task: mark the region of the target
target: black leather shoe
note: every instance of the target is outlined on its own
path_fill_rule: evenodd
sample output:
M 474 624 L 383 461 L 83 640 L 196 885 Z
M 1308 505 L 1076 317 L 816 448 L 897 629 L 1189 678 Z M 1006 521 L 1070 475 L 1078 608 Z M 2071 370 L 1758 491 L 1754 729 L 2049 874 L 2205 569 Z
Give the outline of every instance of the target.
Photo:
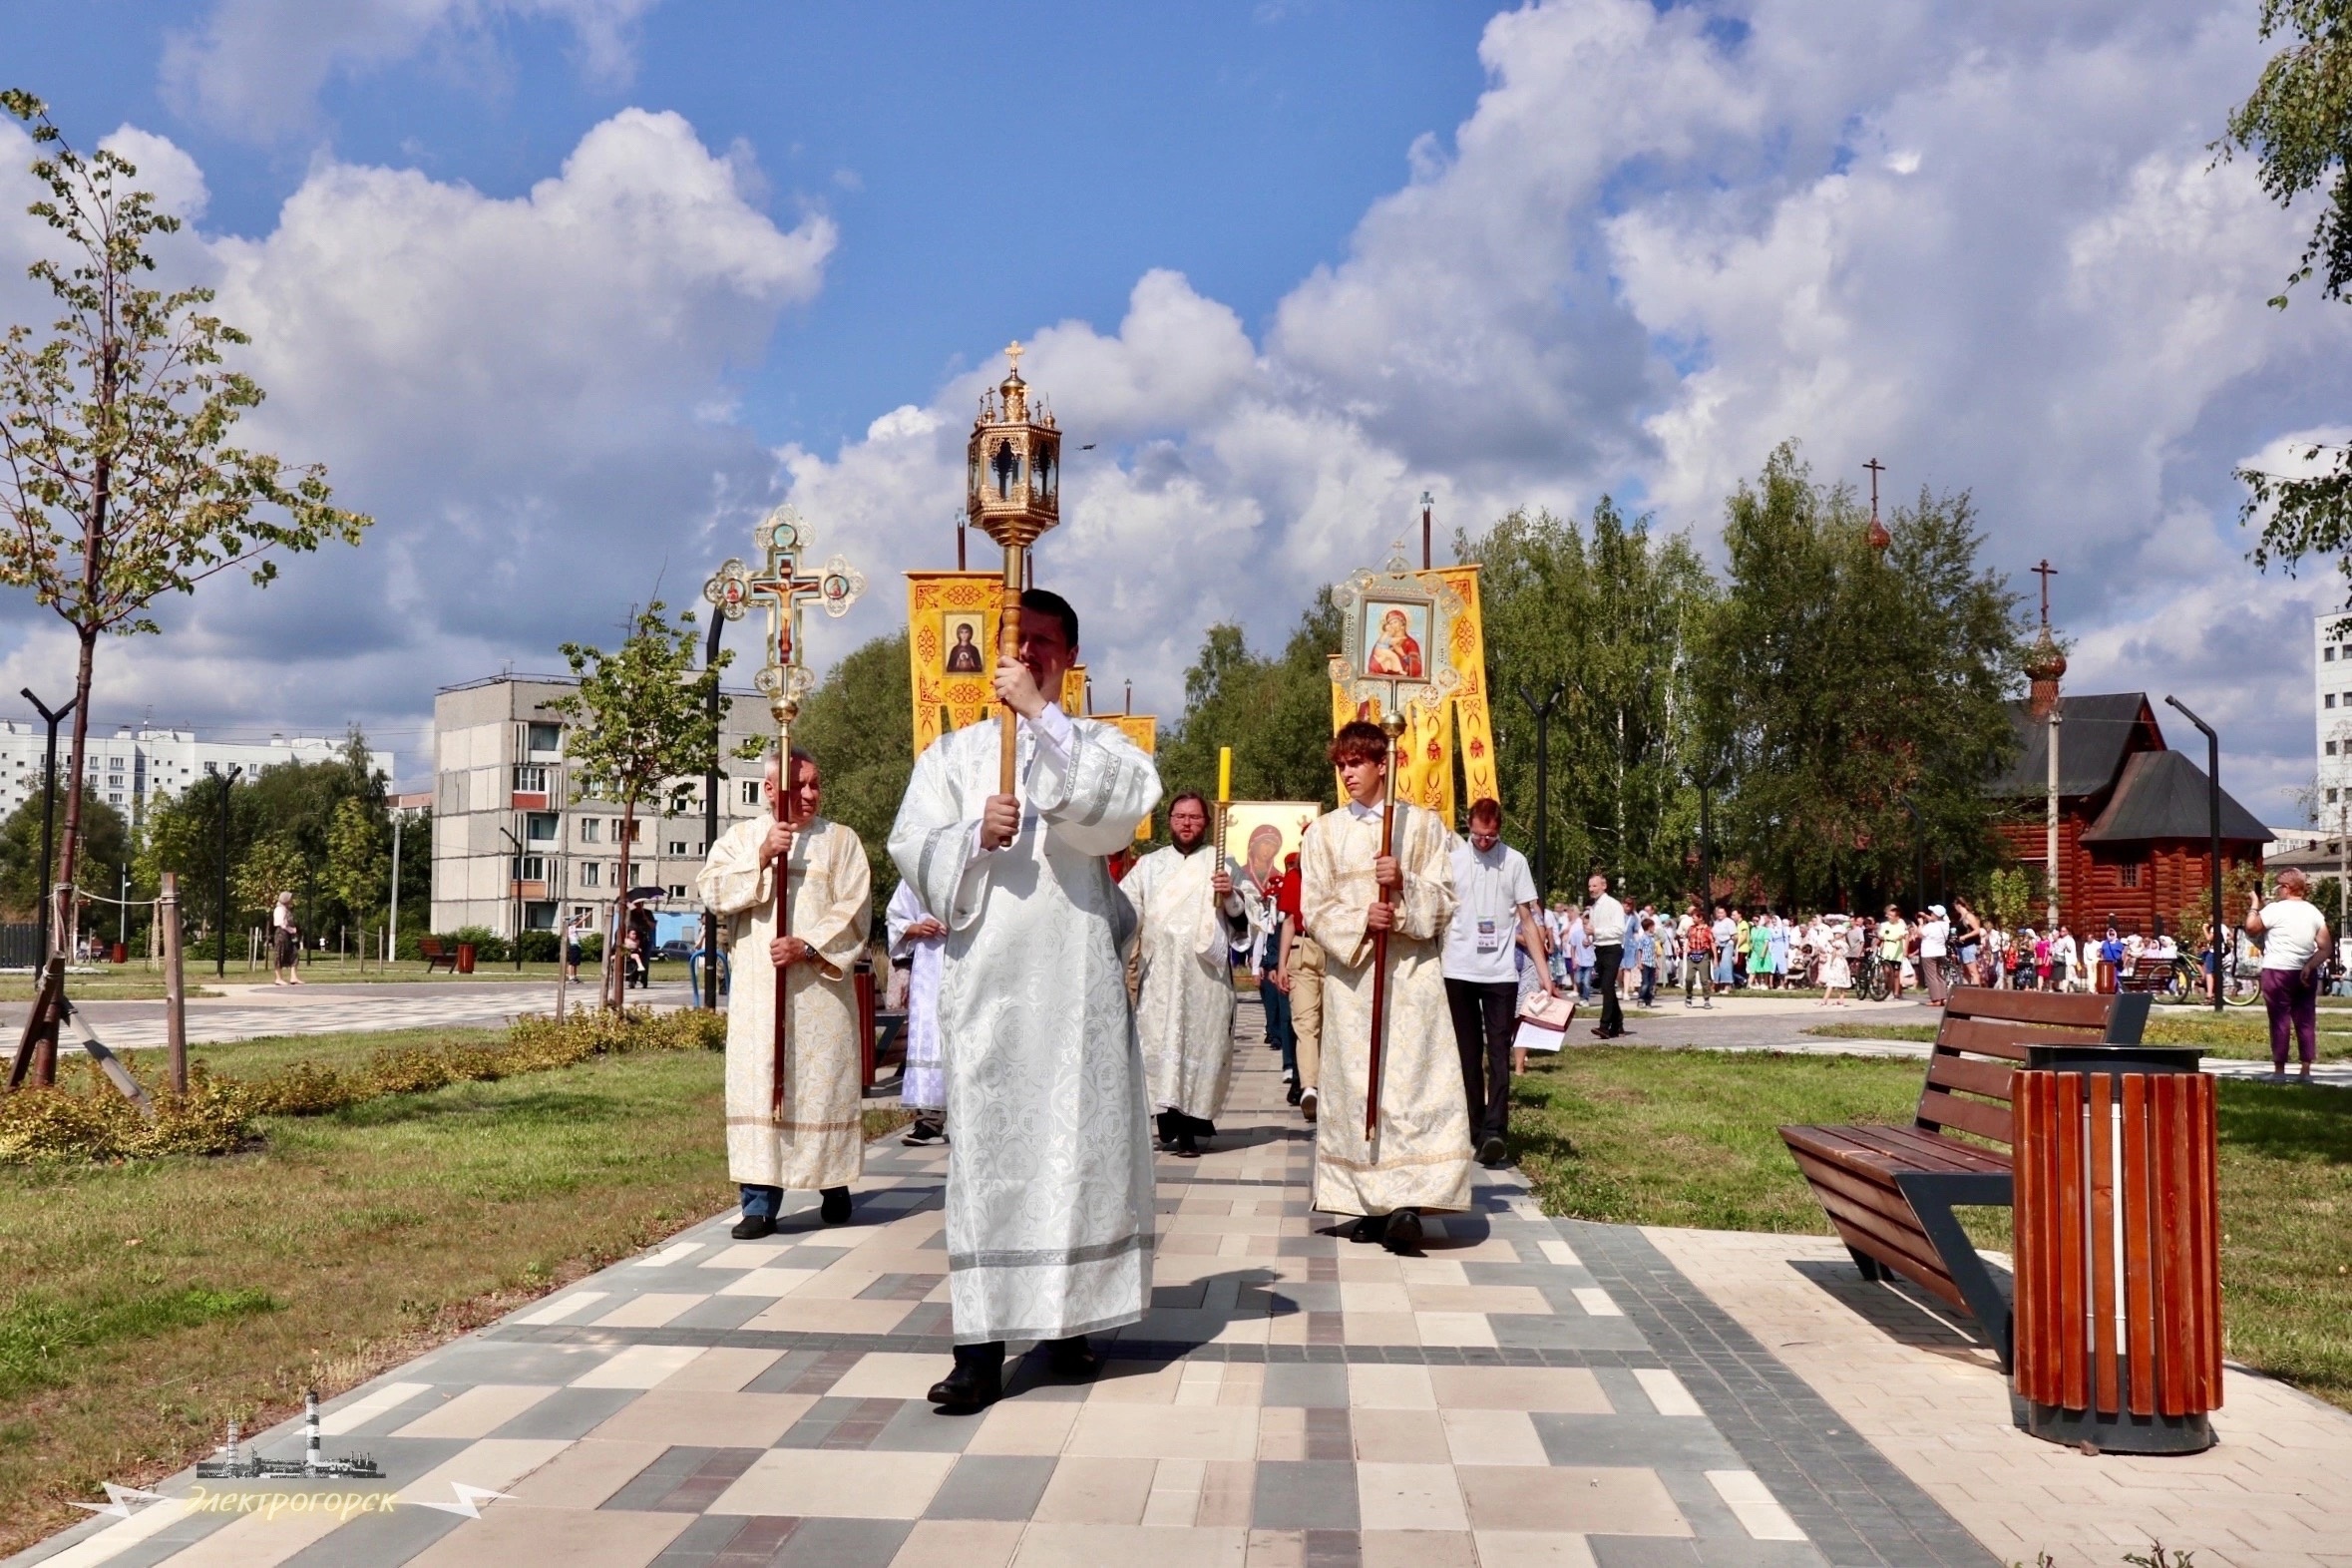
M 1388 1225 L 1388 1216 L 1366 1216 L 1360 1218 L 1349 1231 L 1348 1240 L 1360 1244 L 1375 1244 L 1383 1241 Z
M 1286 1096 L 1287 1103 L 1293 1106 L 1300 1105 L 1303 1094 L 1303 1086 L 1295 1080 L 1289 1086 Z
M 940 1121 L 918 1117 L 901 1141 L 906 1146 L 924 1146 L 945 1141 L 944 1126 Z
M 930 1388 L 928 1395 L 930 1401 L 949 1413 L 967 1413 L 980 1409 L 996 1401 L 1001 1395 L 1001 1369 L 959 1364 L 948 1375 Z
M 733 1238 L 739 1240 L 753 1240 L 763 1238 L 773 1234 L 776 1228 L 772 1218 L 764 1216 L 747 1216 L 739 1219 L 731 1229 L 730 1233 Z
M 1388 1216 L 1382 1241 L 1387 1250 L 1400 1256 L 1420 1256 L 1423 1237 L 1423 1228 L 1418 1214 L 1411 1210 L 1400 1210 Z
M 823 1189 L 820 1214 L 823 1222 L 830 1225 L 845 1224 L 852 1216 L 852 1196 L 849 1188 L 845 1186 Z
M 1056 1376 L 1090 1380 L 1100 1370 L 1104 1360 L 1090 1345 L 1083 1335 L 1050 1342 L 1048 1350 L 1048 1367 Z
M 1485 1138 L 1480 1147 L 1477 1158 L 1482 1165 L 1488 1168 L 1496 1168 L 1508 1163 L 1508 1153 L 1505 1141 L 1499 1134 Z

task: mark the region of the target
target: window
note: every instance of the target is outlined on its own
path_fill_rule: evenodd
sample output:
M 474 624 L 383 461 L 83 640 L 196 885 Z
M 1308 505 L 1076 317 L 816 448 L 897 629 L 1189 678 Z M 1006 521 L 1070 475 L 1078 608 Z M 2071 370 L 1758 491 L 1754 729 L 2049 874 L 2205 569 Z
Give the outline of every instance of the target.
M 740 787 L 740 804 L 757 806 L 761 800 L 760 791 L 761 783 L 760 779 L 744 779 L 739 781 Z
M 579 821 L 580 841 L 587 844 L 592 844 L 600 842 L 601 820 L 589 816 Z
M 674 899 L 684 899 L 686 892 L 686 887 L 680 883 L 669 886 L 669 896 Z
M 2330 645 L 2323 649 L 2323 661 L 2334 661 L 2337 655 L 2336 646 Z
M 527 749 L 534 754 L 545 752 L 552 753 L 560 752 L 562 744 L 562 728 L 560 724 L 534 722 L 527 725 Z
M 2326 801 L 2330 804 L 2338 803 L 2339 791 L 2335 788 L 2329 788 L 2326 793 Z
M 2329 740 L 2324 743 L 2324 754 L 2332 756 L 2337 754 L 2338 742 L 2334 740 Z
M 121 772 L 125 770 L 125 760 L 120 757 L 109 758 L 108 767 L 110 772 Z
M 640 819 L 631 819 L 626 823 L 628 842 L 634 844 L 643 842 L 644 821 Z M 614 841 L 619 842 L 621 836 L 620 831 L 622 824 L 616 820 L 614 824 Z
M 117 791 L 109 794 L 108 798 L 110 804 L 120 806 L 124 801 L 124 797 L 121 792 Z
M 688 853 L 687 841 L 679 840 L 673 840 L 668 842 L 666 853 L 673 857 L 683 857 Z
M 514 790 L 518 792 L 544 794 L 548 792 L 548 770 L 547 766 L 525 764 L 514 767 Z
M 554 842 L 558 837 L 558 813 L 526 813 L 526 840 L 534 842 Z
M 2336 696 L 2333 692 L 2323 696 L 2323 708 L 2332 709 L 2336 706 Z
M 544 882 L 546 878 L 546 862 L 545 857 L 535 855 L 511 858 L 512 878 L 517 881 L 530 882 Z
M 593 862 L 586 862 L 581 867 L 581 884 L 585 887 L 593 888 L 600 886 L 600 864 Z
M 2118 887 L 2123 888 L 2138 888 L 2141 884 L 2141 867 L 2137 862 L 2118 866 Z

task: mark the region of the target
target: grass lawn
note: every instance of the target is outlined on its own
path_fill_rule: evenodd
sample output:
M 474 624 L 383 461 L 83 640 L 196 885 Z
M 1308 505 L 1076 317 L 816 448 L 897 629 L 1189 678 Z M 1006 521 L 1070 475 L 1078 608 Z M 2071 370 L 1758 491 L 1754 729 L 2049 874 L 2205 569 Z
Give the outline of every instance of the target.
M 375 1100 L 330 1117 L 268 1119 L 260 1152 L 116 1165 L 0 1170 L 0 1553 L 11 1552 L 79 1517 L 63 1500 L 95 1497 L 105 1479 L 134 1483 L 170 1473 L 216 1444 L 231 1414 L 253 1428 L 297 1409 L 305 1385 L 331 1394 L 722 1207 L 734 1197 L 725 1177 L 721 1115 L 723 1057 L 704 1051 L 657 1051 L 598 1058 L 570 1068 Z M 197 1056 L 228 1072 L 258 1071 L 279 1059 L 402 1042 L 391 1033 L 199 1048 Z
M 2270 1057 L 2267 1019 L 2259 1009 L 2228 1009 L 2216 1019 L 2209 1009 L 2182 1009 L 2153 1011 L 2143 1037 L 2150 1044 L 2198 1044 L 2210 1055 L 2234 1059 L 2266 1060 Z M 1855 1039 L 1933 1040 L 1937 1026 L 1924 1023 L 1841 1021 L 1808 1026 L 1803 1032 L 1817 1037 Z M 2352 1027 L 2323 1016 L 2317 1032 L 2318 1056 L 2323 1060 L 2352 1058 Z
M 1773 1129 L 1782 1123 L 1908 1122 L 1921 1087 L 1921 1064 L 1899 1059 L 1580 1046 L 1542 1060 L 1514 1082 L 1513 1149 L 1546 1212 L 1605 1222 L 1829 1235 L 1829 1227 Z M 2224 1317 L 2228 1356 L 2352 1409 L 2352 1094 L 2224 1079 L 2220 1086 Z M 2009 1240 L 2008 1210 L 1963 1211 L 1980 1245 L 2005 1248 Z
M 69 975 L 67 994 L 77 1000 L 162 1000 L 166 993 L 161 974 L 151 974 L 133 966 L 100 975 Z M 31 1001 L 38 990 L 37 979 L 21 975 L 0 976 L 0 1001 Z M 202 986 L 192 973 L 187 980 L 187 995 L 194 997 L 222 995 L 222 991 Z

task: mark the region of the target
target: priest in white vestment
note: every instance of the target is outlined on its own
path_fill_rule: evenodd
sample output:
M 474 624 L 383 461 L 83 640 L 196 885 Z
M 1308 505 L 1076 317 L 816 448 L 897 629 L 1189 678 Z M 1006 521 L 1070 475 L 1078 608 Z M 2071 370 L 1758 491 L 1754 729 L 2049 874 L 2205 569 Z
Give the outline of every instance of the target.
M 941 736 L 919 758 L 889 842 L 896 865 L 949 928 L 940 996 L 951 1145 L 945 1221 L 957 1366 L 930 1393 L 947 1409 L 976 1409 L 998 1396 L 1005 1341 L 1046 1341 L 1054 1371 L 1082 1376 L 1099 1365 L 1084 1336 L 1140 1320 L 1149 1302 L 1153 1191 L 1142 1068 L 1121 958 L 1134 918 L 1104 859 L 1127 844 L 1161 793 L 1153 761 L 1112 725 L 1070 717 L 1046 700 L 1077 655 L 1077 615 L 1059 595 L 1034 588 L 1021 595 L 1017 658 L 996 663 L 995 693 L 1019 715 L 1014 795 L 999 793 L 999 724 L 989 721 Z
M 863 1171 L 861 1059 L 853 970 L 866 944 L 871 912 L 871 868 L 856 832 L 819 816 L 823 784 L 815 761 L 795 750 L 793 787 L 783 822 L 766 812 L 732 825 L 713 846 L 698 882 L 705 906 L 722 919 L 730 966 L 726 1067 L 726 1136 L 730 1174 L 741 1190 L 742 1213 L 732 1235 L 751 1240 L 772 1233 L 784 1190 L 818 1190 L 825 1224 L 846 1223 L 852 1212 L 851 1185 Z M 785 976 L 790 1027 L 783 1041 L 783 1094 L 777 1097 L 776 977 Z M 790 891 L 788 935 L 777 935 L 775 882 L 781 864 Z M 779 762 L 770 756 L 762 793 L 771 813 L 779 784 Z
M 1231 978 L 1232 949 L 1250 937 L 1249 913 L 1236 885 L 1239 868 L 1217 853 L 1210 841 L 1208 808 L 1202 795 L 1188 791 L 1173 800 L 1168 818 L 1172 843 L 1139 859 L 1119 886 L 1136 910 L 1139 985 L 1136 1012 L 1149 1103 L 1158 1114 L 1162 1146 L 1180 1157 L 1198 1157 L 1201 1137 L 1212 1133 L 1230 1085 L 1236 1000 Z
M 902 879 L 887 908 L 886 917 L 890 959 L 909 966 L 902 1101 L 916 1118 L 902 1142 L 913 1147 L 945 1141 L 945 1081 L 938 1006 L 948 928 L 925 908 L 912 882 Z
M 1441 969 L 1442 943 L 1455 903 L 1451 880 L 1451 835 L 1433 813 L 1397 801 L 1393 855 L 1380 856 L 1381 810 L 1390 747 L 1377 726 L 1360 719 L 1341 728 L 1329 752 L 1352 799 L 1309 826 L 1302 853 L 1302 916 L 1324 948 L 1326 959 L 1313 1208 L 1358 1218 L 1350 1238 L 1410 1255 L 1423 1239 L 1418 1212 L 1468 1209 L 1472 1152 L 1464 1084 L 1452 1034 Z M 1376 1158 L 1365 1135 L 1371 1063 L 1373 933 L 1388 929 L 1386 1010 Z M 1389 889 L 1391 903 L 1378 902 L 1378 889 Z

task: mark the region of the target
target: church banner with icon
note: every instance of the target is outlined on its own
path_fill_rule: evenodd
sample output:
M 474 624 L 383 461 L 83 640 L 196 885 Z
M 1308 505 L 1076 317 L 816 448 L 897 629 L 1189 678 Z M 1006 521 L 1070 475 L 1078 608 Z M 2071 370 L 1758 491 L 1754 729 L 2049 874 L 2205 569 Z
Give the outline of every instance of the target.
M 1389 691 L 1402 692 L 1406 732 L 1398 741 L 1404 756 L 1396 781 L 1398 798 L 1440 814 L 1451 826 L 1465 801 L 1499 796 L 1486 674 L 1477 563 L 1413 572 L 1392 561 L 1385 575 L 1360 574 L 1347 633 L 1352 652 L 1334 661 L 1333 728 L 1360 717 L 1378 722 Z M 1454 761 L 1458 750 L 1465 800 L 1456 802 Z

